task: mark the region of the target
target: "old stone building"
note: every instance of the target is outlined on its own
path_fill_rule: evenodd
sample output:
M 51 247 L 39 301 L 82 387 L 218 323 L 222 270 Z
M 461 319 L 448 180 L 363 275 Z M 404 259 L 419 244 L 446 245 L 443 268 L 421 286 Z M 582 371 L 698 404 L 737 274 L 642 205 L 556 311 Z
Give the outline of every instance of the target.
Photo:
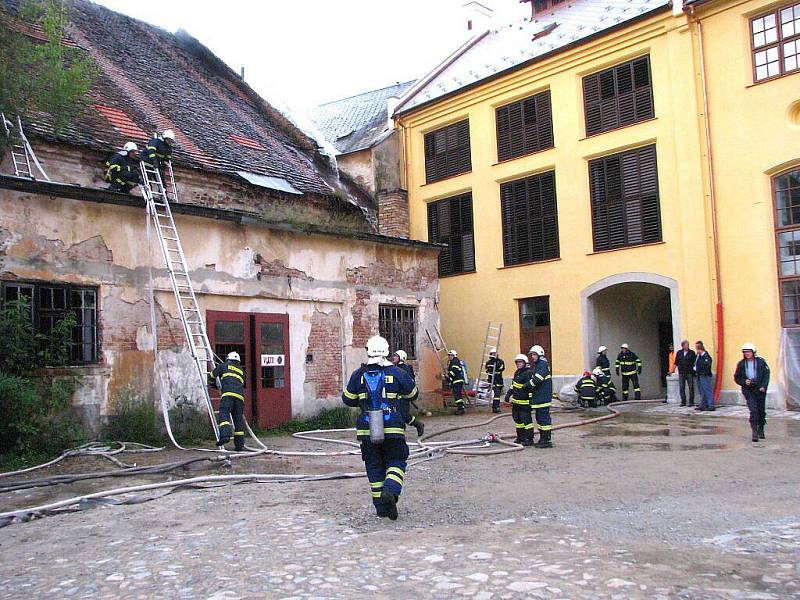
M 173 34 L 80 0 L 74 3 L 68 43 L 78 45 L 100 67 L 87 108 L 65 130 L 53 131 L 45 114 L 24 120 L 26 132 L 53 183 L 14 176 L 8 156 L 0 166 L 0 301 L 30 297 L 35 327 L 44 331 L 71 310 L 78 318 L 71 360 L 81 382 L 73 400 L 87 424 L 94 427 L 115 410 L 115 403 L 128 392 L 154 399 L 161 389 L 171 401 L 181 397 L 200 399 L 168 278 L 157 242 L 148 243 L 146 212 L 138 189 L 130 196 L 108 191 L 102 179 L 105 159 L 128 140 L 143 146 L 153 132 L 171 128 L 177 133 L 173 161 L 180 197 L 172 209 L 211 341 L 217 355 L 238 349 L 248 370 L 246 415 L 264 428 L 338 403 L 344 376 L 363 362 L 365 340 L 380 332 L 406 351 L 421 370 L 418 383 L 423 393 L 436 387 L 436 360 L 425 360 L 424 330 L 438 324 L 437 246 L 384 235 L 377 227 L 376 203 L 345 175 L 340 175 L 316 145 L 199 42 L 181 31 Z M 151 328 L 150 288 L 152 283 L 158 336 L 155 349 Z M 283 355 L 283 366 L 262 366 L 261 355 Z
M 408 205 L 407 193 L 402 183 L 402 167 L 401 144 L 391 116 L 400 98 L 415 82 L 409 81 L 323 104 L 317 108 L 312 117 L 322 133 L 338 153 L 336 157 L 339 168 L 350 176 L 377 201 L 379 226 L 385 234 L 409 238 Z

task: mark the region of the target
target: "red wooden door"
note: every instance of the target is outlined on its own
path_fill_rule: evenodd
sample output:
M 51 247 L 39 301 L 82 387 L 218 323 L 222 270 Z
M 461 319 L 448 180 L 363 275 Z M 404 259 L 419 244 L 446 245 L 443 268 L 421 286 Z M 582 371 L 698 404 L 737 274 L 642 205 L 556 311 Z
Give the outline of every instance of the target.
M 255 314 L 255 334 L 254 338 L 256 378 L 256 410 L 258 426 L 262 428 L 278 427 L 291 419 L 291 390 L 289 340 L 289 320 L 286 314 Z
M 253 347 L 251 331 L 251 319 L 249 313 L 214 311 L 207 311 L 207 331 L 212 350 L 221 360 L 225 360 L 228 353 L 232 351 L 238 352 L 242 360 L 242 364 L 245 370 L 244 414 L 248 421 L 252 421 L 253 409 Z M 214 407 L 218 410 L 219 402 L 219 390 L 211 389 Z

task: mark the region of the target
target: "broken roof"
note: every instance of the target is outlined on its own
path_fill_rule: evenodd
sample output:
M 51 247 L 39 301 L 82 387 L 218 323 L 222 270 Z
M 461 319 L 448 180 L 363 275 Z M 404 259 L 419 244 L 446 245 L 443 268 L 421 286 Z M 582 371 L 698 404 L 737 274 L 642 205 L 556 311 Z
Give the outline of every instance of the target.
M 533 19 L 527 18 L 479 34 L 472 38 L 406 92 L 394 113 L 401 114 L 434 102 L 468 87 L 532 63 L 544 57 L 608 32 L 620 26 L 670 6 L 670 0 L 572 0 L 567 4 L 559 5 Z
M 407 89 L 411 87 L 414 81 L 409 81 L 323 104 L 318 107 L 311 117 L 326 138 L 341 154 L 345 154 L 372 147 L 393 129 L 388 126 L 389 115 L 387 101 L 393 97 L 400 98 Z
M 118 149 L 129 139 L 142 145 L 156 131 L 174 129 L 177 142 L 172 159 L 178 164 L 207 171 L 235 174 L 240 171 L 288 182 L 290 188 L 306 193 L 343 197 L 365 210 L 372 206 L 370 200 L 356 189 L 341 182 L 335 170 L 320 153 L 315 142 L 296 127 L 282 114 L 263 99 L 230 68 L 197 40 L 181 30 L 174 34 L 84 0 L 75 0 L 70 7 L 69 39 L 86 51 L 100 69 L 91 89 L 89 106 L 55 137 L 46 114 L 26 119 L 27 130 L 46 138 L 109 152 Z M 5 0 L 11 8 L 16 0 Z

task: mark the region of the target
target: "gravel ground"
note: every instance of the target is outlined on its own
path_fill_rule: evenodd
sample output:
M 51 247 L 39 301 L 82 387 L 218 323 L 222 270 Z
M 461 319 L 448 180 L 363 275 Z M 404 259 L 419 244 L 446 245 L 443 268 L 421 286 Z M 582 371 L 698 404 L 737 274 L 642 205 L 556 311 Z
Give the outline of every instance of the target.
M 800 443 L 800 421 L 796 413 L 770 414 L 765 443 L 749 443 L 749 425 L 735 408 L 700 414 L 665 405 L 644 408 L 629 407 L 618 420 L 553 433 L 556 447 L 485 457 L 450 456 L 410 467 L 397 523 L 374 517 L 365 479 L 287 484 L 253 484 L 179 492 L 144 504 L 102 507 L 8 526 L 0 532 L 0 598 L 334 598 L 388 597 L 393 598 L 686 598 L 767 599 L 800 598 L 800 469 L 796 460 Z M 233 472 L 317 473 L 360 470 L 359 457 L 303 458 L 262 457 L 233 465 Z M 1 510 L 139 482 L 165 480 L 161 477 L 109 479 L 0 495 Z M 108 468 L 96 459 L 73 459 L 43 475 Z M 336 449 L 340 447 L 288 438 L 269 438 L 270 445 L 282 449 Z M 470 439 L 491 431 L 510 431 L 510 418 L 488 426 L 445 435 L 445 439 Z M 486 414 L 470 414 L 459 420 L 452 417 L 428 419 L 429 431 L 485 420 Z M 173 451 L 135 458 L 140 463 L 183 459 L 187 454 Z M 556 424 L 590 415 L 556 414 Z M 196 476 L 194 472 L 173 474 L 173 478 Z

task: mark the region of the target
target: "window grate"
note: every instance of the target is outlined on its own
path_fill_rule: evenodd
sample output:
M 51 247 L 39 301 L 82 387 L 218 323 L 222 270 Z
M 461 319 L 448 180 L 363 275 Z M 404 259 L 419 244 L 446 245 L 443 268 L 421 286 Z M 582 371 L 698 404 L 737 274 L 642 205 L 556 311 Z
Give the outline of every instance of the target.
M 416 359 L 417 355 L 416 348 L 416 342 L 417 320 L 415 307 L 392 305 L 379 305 L 379 333 L 389 342 L 390 352 L 403 349 L 407 354 L 409 359 Z
M 584 107 L 587 137 L 653 118 L 654 110 L 650 63 L 649 56 L 644 56 L 583 78 Z
M 656 147 L 653 145 L 589 161 L 590 193 L 591 198 L 594 250 L 599 251 L 643 244 L 659 242 L 662 238 L 656 157 Z
M 446 244 L 447 248 L 441 250 L 439 257 L 439 275 L 451 275 L 475 271 L 475 259 L 472 206 L 472 196 L 470 192 L 458 196 L 441 200 L 428 204 L 428 226 L 429 242 Z
M 471 160 L 469 120 L 467 119 L 424 135 L 424 144 L 426 179 L 426 184 L 463 173 L 471 171 Z

